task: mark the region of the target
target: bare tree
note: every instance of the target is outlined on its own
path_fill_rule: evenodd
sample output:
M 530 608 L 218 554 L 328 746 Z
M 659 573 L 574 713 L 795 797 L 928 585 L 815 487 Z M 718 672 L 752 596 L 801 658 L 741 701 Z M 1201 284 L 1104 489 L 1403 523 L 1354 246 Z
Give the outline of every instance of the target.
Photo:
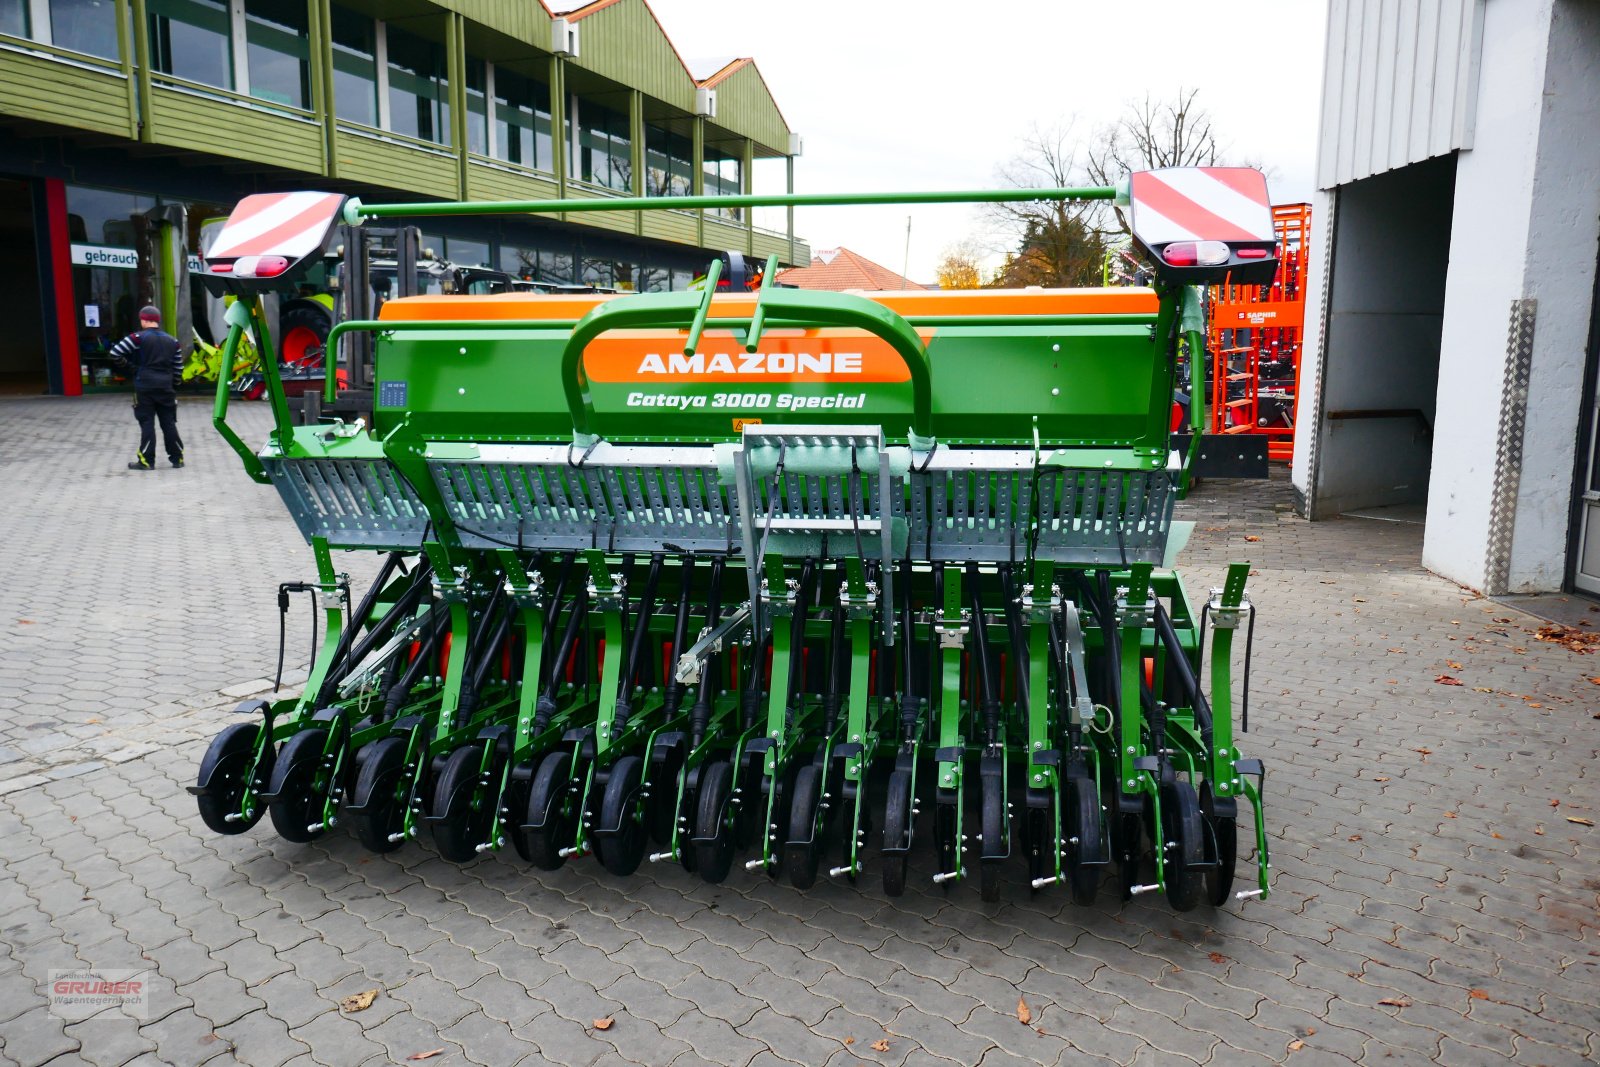
M 1085 150 L 1083 174 L 1092 185 L 1114 185 L 1132 171 L 1179 167 L 1218 165 L 1222 152 L 1215 135 L 1210 114 L 1195 101 L 1199 90 L 1179 90 L 1173 101 L 1155 102 L 1147 95 L 1141 102 L 1129 102 L 1122 117 L 1098 131 L 1093 143 Z M 1124 233 L 1130 232 L 1121 208 L 1101 217 Z
M 1104 250 L 1095 202 L 1043 200 L 992 205 L 989 213 L 992 221 L 1006 234 L 1013 250 L 991 284 L 1004 287 L 1030 286 L 1065 287 L 1097 284 Z M 1085 169 L 1070 120 L 1050 126 L 1035 126 L 1024 139 L 1020 152 L 998 170 L 1001 182 L 1017 188 L 1063 188 L 1080 183 Z

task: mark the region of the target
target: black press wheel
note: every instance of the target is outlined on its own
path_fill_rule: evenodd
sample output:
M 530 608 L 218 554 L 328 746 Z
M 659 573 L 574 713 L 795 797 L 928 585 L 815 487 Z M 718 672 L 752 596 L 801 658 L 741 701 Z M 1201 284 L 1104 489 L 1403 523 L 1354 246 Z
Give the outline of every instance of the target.
M 476 744 L 467 744 L 451 752 L 437 778 L 433 794 L 432 813 L 438 820 L 431 824 L 436 849 L 443 858 L 459 863 L 476 858 L 478 845 L 487 839 L 498 797 L 487 796 L 478 781 L 484 751 Z
M 1164 856 L 1164 878 L 1167 898 L 1175 911 L 1186 912 L 1194 909 L 1200 902 L 1204 887 L 1204 870 L 1194 863 L 1204 857 L 1202 817 L 1194 788 L 1185 781 L 1173 781 L 1161 789 L 1161 804 L 1162 842 L 1172 844 Z
M 732 764 L 723 760 L 707 763 L 702 769 L 696 803 L 693 850 L 695 867 L 703 879 L 710 884 L 720 884 L 727 878 L 733 864 L 735 823 L 737 819 L 731 801 L 734 773 Z
M 261 816 L 261 805 L 257 804 L 246 818 L 240 809 L 260 732 L 260 724 L 241 722 L 230 725 L 215 736 L 201 760 L 196 781 L 209 787 L 207 793 L 196 797 L 200 817 L 207 827 L 218 834 L 230 835 L 242 833 L 254 826 Z M 230 821 L 228 815 L 239 816 Z
M 684 761 L 682 747 L 673 747 L 660 762 L 653 766 L 650 777 L 651 793 L 650 799 L 657 802 L 646 805 L 644 815 L 651 840 L 663 847 L 670 846 L 675 823 L 678 815 L 676 805 L 664 802 L 670 797 L 674 802 L 680 794 L 680 783 Z
M 1001 898 L 1001 874 L 1004 861 L 1009 851 L 1003 777 L 991 774 L 980 776 L 982 852 L 980 862 L 980 898 L 986 902 L 998 902 Z
M 821 798 L 823 775 L 821 767 L 814 763 L 800 767 L 790 791 L 788 835 L 784 851 L 784 866 L 790 881 L 796 888 L 809 889 L 815 882 L 819 867 L 822 843 L 818 815 Z
M 906 851 L 890 852 L 891 848 L 900 848 L 905 842 L 911 826 L 912 788 L 911 771 L 902 769 L 891 773 L 888 782 L 884 816 L 883 839 L 885 848 L 882 855 L 884 893 L 896 898 L 904 893 L 908 862 L 908 855 Z
M 330 776 L 322 761 L 322 754 L 328 732 L 321 728 L 309 728 L 293 735 L 279 747 L 269 790 L 276 797 L 268 806 L 268 813 L 275 829 L 282 838 L 292 843 L 307 843 L 321 836 L 325 829 L 321 827 Z
M 1237 858 L 1237 840 L 1238 832 L 1236 819 L 1206 816 L 1206 821 L 1211 837 L 1215 844 L 1216 866 L 1205 871 L 1205 888 L 1206 898 L 1214 908 L 1223 906 L 1230 898 L 1234 881 Z M 1205 811 L 1208 805 L 1202 805 Z
M 566 862 L 559 852 L 573 843 L 576 821 L 569 783 L 572 754 L 564 749 L 547 753 L 539 763 L 529 790 L 526 814 L 527 829 L 521 831 L 528 860 L 537 868 L 547 871 L 557 870 Z
M 609 832 L 595 835 L 595 849 L 601 865 L 614 876 L 625 877 L 634 873 L 642 863 L 647 847 L 646 830 L 639 807 L 643 775 L 643 761 L 639 756 L 629 755 L 617 760 L 611 769 L 602 800 L 599 826 Z
M 403 840 L 390 840 L 403 829 L 409 781 L 403 772 L 407 742 L 400 736 L 382 737 L 362 747 L 356 754 L 356 783 L 352 799 L 357 810 L 346 812 L 360 843 L 369 850 L 380 854 L 394 851 L 404 844 Z
M 1098 895 L 1101 878 L 1101 867 L 1082 863 L 1086 843 L 1101 841 L 1101 807 L 1094 779 L 1085 776 L 1069 779 L 1065 817 L 1070 829 L 1070 836 L 1077 838 L 1078 844 L 1069 846 L 1066 858 L 1067 873 L 1073 903 L 1083 906 L 1093 905 Z

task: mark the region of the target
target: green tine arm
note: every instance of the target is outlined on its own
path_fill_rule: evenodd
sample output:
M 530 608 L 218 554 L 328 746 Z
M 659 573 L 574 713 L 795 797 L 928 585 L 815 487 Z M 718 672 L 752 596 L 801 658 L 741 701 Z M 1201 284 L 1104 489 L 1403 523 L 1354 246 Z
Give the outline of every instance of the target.
M 721 259 L 712 262 L 705 277 L 703 292 L 690 327 L 688 337 L 684 347 L 684 355 L 693 355 L 700 341 L 721 273 Z
M 776 254 L 769 256 L 764 269 L 756 308 L 751 320 L 746 346 L 746 350 L 753 353 L 757 351 L 759 341 L 765 325 L 766 310 L 767 306 L 763 301 L 773 286 L 778 261 Z

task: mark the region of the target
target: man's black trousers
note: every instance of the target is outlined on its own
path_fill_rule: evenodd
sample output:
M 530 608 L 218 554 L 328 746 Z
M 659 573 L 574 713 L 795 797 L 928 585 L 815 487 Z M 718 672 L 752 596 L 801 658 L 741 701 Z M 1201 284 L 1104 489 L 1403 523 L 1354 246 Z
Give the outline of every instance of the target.
M 168 460 L 175 465 L 183 460 L 184 448 L 176 425 L 176 393 L 170 390 L 141 390 L 136 392 L 134 411 L 140 430 L 139 460 L 147 467 L 154 466 L 156 441 L 155 431 L 158 420 Z

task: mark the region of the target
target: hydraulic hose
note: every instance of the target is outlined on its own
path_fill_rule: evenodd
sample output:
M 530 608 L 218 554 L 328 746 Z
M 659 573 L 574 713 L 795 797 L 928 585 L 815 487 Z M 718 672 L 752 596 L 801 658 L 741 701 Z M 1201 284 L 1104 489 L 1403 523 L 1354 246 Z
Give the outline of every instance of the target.
M 690 608 L 690 595 L 695 567 L 694 556 L 684 557 L 678 603 L 671 644 L 673 657 L 683 653 L 687 639 Z M 677 712 L 683 701 L 686 687 L 677 681 L 676 672 L 669 670 L 663 692 L 663 714 L 668 717 Z
M 1195 721 L 1200 730 L 1204 746 L 1209 752 L 1213 739 L 1213 715 L 1208 701 L 1202 692 L 1194 671 L 1185 654 L 1169 614 L 1161 603 L 1157 600 L 1155 612 L 1156 632 L 1168 652 L 1168 663 L 1175 672 L 1193 710 Z
M 786 720 L 792 722 L 799 713 L 803 700 L 805 635 L 811 604 L 811 595 L 815 563 L 810 557 L 803 560 L 790 631 L 790 654 L 787 684 Z
M 348 657 L 352 646 L 361 627 L 372 611 L 382 590 L 394 571 L 401 557 L 400 552 L 391 552 L 386 556 L 378 574 L 364 595 L 357 608 L 351 615 L 341 634 L 330 662 L 332 666 L 317 694 L 316 706 L 320 708 L 328 702 L 352 664 L 360 659 Z
M 623 672 L 620 678 L 613 722 L 613 736 L 620 735 L 625 728 L 631 715 L 635 681 L 642 659 L 642 654 L 654 613 L 656 595 L 664 559 L 663 553 L 652 554 L 645 584 L 629 635 L 627 653 L 621 665 Z
M 547 682 L 554 669 L 549 655 L 554 639 L 554 626 L 565 590 L 573 570 L 575 559 L 574 554 L 568 553 L 562 556 L 554 585 L 545 608 L 542 633 L 540 676 L 532 683 L 541 689 Z
M 441 637 L 448 625 L 449 613 L 435 604 L 431 611 L 425 634 L 419 644 L 417 653 L 397 683 L 386 692 L 383 714 L 385 720 L 393 718 L 418 683 L 428 672 L 433 662 Z
M 984 617 L 979 571 L 976 563 L 968 563 L 967 578 L 971 600 L 971 625 L 974 635 L 974 654 L 977 670 L 979 701 L 983 718 L 987 745 L 992 746 L 999 744 L 999 733 L 1001 706 L 996 690 Z
M 469 639 L 468 652 L 463 664 L 464 672 L 456 715 L 458 724 L 469 720 L 477 705 L 482 682 L 503 638 L 500 628 L 505 590 L 503 585 L 496 584 Z M 505 625 L 509 627 L 510 611 L 504 613 Z
M 717 652 L 711 652 L 703 666 L 696 701 L 690 712 L 691 749 L 697 749 L 703 742 L 711 715 L 719 664 Z M 721 588 L 724 565 L 724 558 L 719 556 L 712 559 L 705 624 L 708 629 L 715 627 L 720 620 L 721 610 Z M 675 645 L 674 655 L 682 654 Z
M 845 651 L 846 613 L 842 589 L 844 569 L 842 563 L 837 572 L 842 580 L 840 597 L 832 612 L 827 684 L 823 704 L 825 733 L 831 734 L 836 726 L 848 675 L 848 663 Z
M 547 728 L 551 718 L 558 709 L 556 698 L 565 667 L 572 654 L 579 633 L 585 621 L 589 590 L 581 584 L 568 609 L 568 619 L 549 672 L 545 688 L 536 702 L 533 731 L 536 735 Z
M 1028 648 L 1020 614 L 1019 593 L 1015 586 L 1013 569 L 1008 565 L 1002 565 L 1000 573 L 1008 636 L 1011 650 L 1011 663 L 1018 709 L 1025 719 L 1029 713 L 1030 706 Z

